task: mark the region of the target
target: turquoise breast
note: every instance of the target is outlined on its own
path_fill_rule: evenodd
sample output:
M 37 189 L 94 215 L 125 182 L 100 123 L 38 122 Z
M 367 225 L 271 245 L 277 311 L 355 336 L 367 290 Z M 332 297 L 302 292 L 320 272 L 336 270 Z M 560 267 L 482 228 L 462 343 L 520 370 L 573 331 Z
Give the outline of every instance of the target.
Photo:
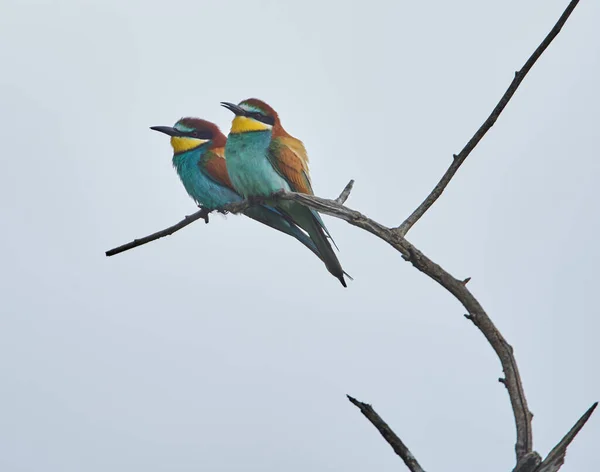
M 204 152 L 201 148 L 189 151 L 185 153 L 175 155 L 173 158 L 173 164 L 187 192 L 197 203 L 210 209 L 218 208 L 229 203 L 240 201 L 241 197 L 230 189 L 218 183 L 211 178 L 204 172 L 199 164 Z
M 253 196 L 267 196 L 282 189 L 289 191 L 289 186 L 283 177 L 277 173 L 267 158 L 267 154 L 272 134 L 269 130 L 242 133 L 230 134 L 226 142 L 225 155 L 228 172 L 234 188 L 244 197 Z

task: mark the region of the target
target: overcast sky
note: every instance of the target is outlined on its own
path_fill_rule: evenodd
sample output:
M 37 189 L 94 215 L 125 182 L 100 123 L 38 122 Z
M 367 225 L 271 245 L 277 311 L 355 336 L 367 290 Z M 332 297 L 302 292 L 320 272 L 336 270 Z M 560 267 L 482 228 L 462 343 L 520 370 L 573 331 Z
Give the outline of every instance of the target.
M 322 197 L 335 197 L 352 177 L 357 181 L 348 204 L 386 225 L 397 225 L 418 205 L 491 110 L 517 71 L 563 12 L 568 0 L 444 1 L 153 1 L 1 0 L 0 5 L 0 209 L 2 215 L 0 281 L 0 469 L 4 472 L 206 471 L 223 472 L 390 471 L 407 470 L 375 430 L 345 398 L 346 392 L 372 405 L 401 436 L 427 471 L 509 471 L 513 467 L 515 433 L 508 397 L 498 378 L 503 374 L 494 353 L 451 294 L 403 261 L 398 253 L 370 235 L 339 220 L 324 218 L 340 249 L 340 261 L 355 280 L 346 289 L 299 243 L 241 216 L 213 216 L 209 225 L 199 222 L 170 237 L 109 259 L 103 251 L 173 224 L 196 210 L 172 168 L 168 138 L 147 128 L 194 115 L 215 121 L 227 132 L 232 115 L 218 103 L 258 96 L 277 108 L 286 129 L 303 140 L 309 152 L 315 192 Z M 408 235 L 410 241 L 457 277 L 473 277 L 469 286 L 514 348 L 532 413 L 535 449 L 545 455 L 594 401 L 600 400 L 598 266 L 600 262 L 599 213 L 600 5 L 583 0 L 556 40 L 534 68 L 498 122 L 472 154 L 442 197 Z M 599 471 L 600 417 L 596 413 L 569 450 L 564 471 Z

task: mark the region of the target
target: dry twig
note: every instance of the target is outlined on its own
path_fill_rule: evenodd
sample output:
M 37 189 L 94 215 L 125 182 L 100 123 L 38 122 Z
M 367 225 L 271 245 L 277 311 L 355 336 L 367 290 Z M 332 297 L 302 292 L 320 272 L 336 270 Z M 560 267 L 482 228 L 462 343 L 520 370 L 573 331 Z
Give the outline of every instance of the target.
M 572 0 L 567 7 L 555 25 L 542 42 L 526 62 L 520 70 L 515 72 L 515 77 L 498 103 L 489 116 L 461 151 L 458 155 L 453 155 L 453 162 L 429 195 L 419 206 L 398 228 L 401 235 L 405 236 L 412 226 L 418 221 L 440 196 L 456 173 L 459 168 L 471 152 L 494 124 L 512 97 L 527 74 L 538 59 L 558 34 L 579 2 L 579 0 Z
M 539 454 L 533 451 L 531 424 L 532 415 L 528 408 L 521 380 L 512 348 L 493 323 L 481 305 L 466 286 L 470 278 L 462 279 L 456 278 L 426 256 L 405 238 L 406 234 L 437 200 L 464 161 L 496 121 L 533 65 L 557 35 L 577 5 L 579 0 L 572 0 L 556 24 L 520 70 L 516 72 L 513 81 L 490 115 L 454 160 L 437 185 L 416 210 L 397 228 L 389 228 L 344 205 L 352 189 L 354 181 L 350 182 L 335 201 L 293 192 L 279 192 L 267 200 L 292 200 L 323 213 L 339 218 L 380 238 L 393 247 L 416 268 L 443 286 L 464 306 L 468 313 L 466 317 L 481 331 L 498 356 L 504 372 L 504 378 L 500 379 L 507 389 L 515 419 L 516 431 L 516 465 L 513 472 L 557 472 L 562 465 L 567 448 L 589 418 L 598 404 L 593 405 L 542 462 Z M 412 472 L 423 472 L 422 468 L 401 440 L 369 405 L 348 396 L 349 400 L 369 419 Z M 173 233 L 202 217 L 208 222 L 208 212 L 201 210 L 168 229 L 106 252 L 108 257 Z M 253 202 L 243 201 L 223 207 L 221 211 L 240 213 L 263 200 L 253 199 Z
M 108 257 L 113 256 L 126 251 L 146 244 L 153 241 L 172 234 L 201 218 L 205 220 L 205 223 L 209 223 L 209 211 L 202 207 L 200 210 L 193 214 L 187 216 L 182 220 L 176 224 L 165 229 L 139 239 L 136 239 L 131 242 L 109 250 L 104 254 Z
M 387 424 L 375 411 L 371 405 L 361 402 L 347 394 L 348 400 L 353 404 L 360 409 L 361 413 L 377 428 L 380 433 L 397 454 L 404 462 L 411 472 L 424 472 L 424 471 L 416 459 L 403 442 L 393 431 Z
M 172 234 L 189 225 L 199 219 L 204 219 L 205 223 L 209 223 L 209 217 L 210 211 L 202 207 L 196 212 L 187 216 L 182 220 L 176 224 L 165 229 L 143 237 L 104 252 L 107 257 L 113 256 L 123 252 L 127 251 Z M 349 196 L 354 184 L 354 180 L 351 180 L 342 191 L 335 201 L 341 204 L 345 203 Z

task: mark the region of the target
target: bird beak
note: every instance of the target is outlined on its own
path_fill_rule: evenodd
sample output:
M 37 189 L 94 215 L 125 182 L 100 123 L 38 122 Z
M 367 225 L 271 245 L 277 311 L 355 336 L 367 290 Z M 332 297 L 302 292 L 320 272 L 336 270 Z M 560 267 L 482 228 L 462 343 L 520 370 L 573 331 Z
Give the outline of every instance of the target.
M 170 136 L 180 136 L 181 132 L 175 128 L 167 126 L 151 126 L 150 129 L 166 134 Z
M 237 105 L 227 102 L 221 102 L 221 105 L 231 111 L 237 116 L 244 116 L 246 113 L 246 111 Z

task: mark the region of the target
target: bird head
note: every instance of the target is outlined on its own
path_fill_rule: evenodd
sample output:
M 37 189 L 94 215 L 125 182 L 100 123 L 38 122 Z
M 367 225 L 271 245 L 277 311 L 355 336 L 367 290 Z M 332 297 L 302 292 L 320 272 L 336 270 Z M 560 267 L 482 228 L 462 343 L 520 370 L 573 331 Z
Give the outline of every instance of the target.
M 259 99 L 251 98 L 243 101 L 237 105 L 227 102 L 221 102 L 221 105 L 233 112 L 236 115 L 232 122 L 231 134 L 259 131 L 271 131 L 281 127 L 277 112 L 270 106 Z
M 165 126 L 154 126 L 149 128 L 171 136 L 170 140 L 175 154 L 179 154 L 199 148 L 202 146 L 208 149 L 212 149 L 225 146 L 226 138 L 215 124 L 198 118 L 187 117 L 179 120 L 173 127 Z

